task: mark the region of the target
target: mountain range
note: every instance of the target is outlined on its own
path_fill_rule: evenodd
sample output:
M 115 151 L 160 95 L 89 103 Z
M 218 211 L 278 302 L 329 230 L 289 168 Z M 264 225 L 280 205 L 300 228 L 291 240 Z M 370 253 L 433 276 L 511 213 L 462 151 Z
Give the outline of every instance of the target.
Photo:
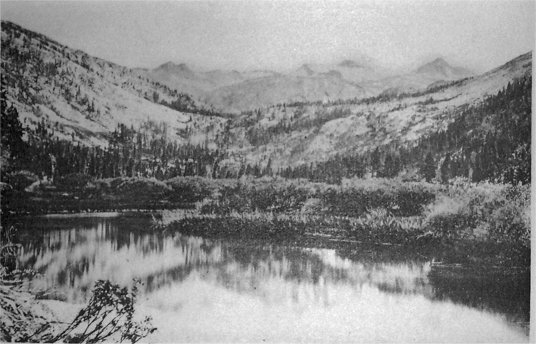
M 429 134 L 445 130 L 466 108 L 479 104 L 520 78 L 532 77 L 532 51 L 478 76 L 463 67 L 452 66 L 441 57 L 406 73 L 397 74 L 368 62 L 347 60 L 334 64 L 306 64 L 287 72 L 260 70 L 247 71 L 197 70 L 185 64 L 166 63 L 153 69 L 127 68 L 63 45 L 45 36 L 2 20 L 1 29 L 2 80 L 8 102 L 17 108 L 24 125 L 32 129 L 41 124 L 53 129 L 53 136 L 91 146 L 108 144 L 111 133 L 121 124 L 129 127 L 150 129 L 164 126 L 167 139 L 178 144 L 204 145 L 213 149 L 225 149 L 226 157 L 222 164 L 238 170 L 243 163 L 269 165 L 274 170 L 326 161 L 335 156 L 370 151 L 383 146 L 410 147 Z
M 172 88 L 184 90 L 223 111 L 235 113 L 264 107 L 280 103 L 288 103 L 308 101 L 328 101 L 340 99 L 360 98 L 374 96 L 386 91 L 400 90 L 413 91 L 441 82 L 445 82 L 471 76 L 475 74 L 466 69 L 449 65 L 444 59 L 438 58 L 408 73 L 399 75 L 385 69 L 370 61 L 362 61 L 344 60 L 335 64 L 304 64 L 297 68 L 286 73 L 273 71 L 257 70 L 246 72 L 216 70 L 205 72 L 196 70 L 183 63 L 179 64 L 168 62 L 147 72 L 150 78 Z

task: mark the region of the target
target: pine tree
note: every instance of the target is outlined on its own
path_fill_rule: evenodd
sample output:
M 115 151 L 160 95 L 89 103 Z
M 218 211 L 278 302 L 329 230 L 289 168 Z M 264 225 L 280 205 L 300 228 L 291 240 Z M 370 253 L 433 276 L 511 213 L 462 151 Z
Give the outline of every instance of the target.
M 431 152 L 428 152 L 425 158 L 424 162 L 421 167 L 420 172 L 427 182 L 429 182 L 434 178 L 435 174 L 435 170 L 436 168 L 434 160 L 432 155 Z
M 25 155 L 26 145 L 22 138 L 24 133 L 23 125 L 20 121 L 17 109 L 12 104 L 8 109 L 7 105 L 5 85 L 5 79 L 2 75 L 2 79 L 0 93 L 0 109 L 1 115 L 0 119 L 1 133 L 1 142 L 2 156 L 8 159 L 11 166 L 15 163 L 20 163 L 20 161 Z M 5 165 L 3 169 L 3 173 L 5 169 Z

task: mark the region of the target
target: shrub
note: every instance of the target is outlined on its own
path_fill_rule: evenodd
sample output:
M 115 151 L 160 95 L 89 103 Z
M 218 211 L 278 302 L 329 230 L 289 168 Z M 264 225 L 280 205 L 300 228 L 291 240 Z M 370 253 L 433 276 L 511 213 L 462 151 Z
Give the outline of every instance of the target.
M 23 191 L 27 187 L 39 180 L 38 176 L 33 173 L 29 171 L 24 170 L 20 170 L 12 173 L 7 176 L 7 181 L 15 191 Z
M 113 284 L 109 281 L 99 280 L 95 284 L 91 297 L 87 306 L 82 309 L 75 318 L 63 331 L 56 335 L 48 334 L 41 336 L 40 340 L 48 342 L 64 341 L 69 342 L 86 342 L 93 343 L 103 341 L 118 333 L 120 342 L 126 340 L 135 343 L 157 330 L 152 326 L 150 317 L 145 317 L 143 321 L 139 322 L 134 322 L 134 306 L 137 294 L 137 287 L 138 281 L 135 281 L 130 293 L 126 287 L 121 288 L 119 285 Z M 29 341 L 33 338 L 29 337 L 23 341 Z
M 314 215 L 321 213 L 323 211 L 324 207 L 321 199 L 317 198 L 308 198 L 304 203 L 301 209 L 301 213 L 303 214 L 307 214 Z
M 74 174 L 69 174 L 61 177 L 56 180 L 55 183 L 59 191 L 78 191 L 83 190 L 86 186 L 92 179 L 91 177 L 85 174 L 77 173 L 72 173 Z
M 109 184 L 110 190 L 108 191 L 112 195 L 129 200 L 136 199 L 151 200 L 156 201 L 161 199 L 172 189 L 164 183 L 153 178 L 132 178 L 116 178 L 111 180 Z
M 382 208 L 369 209 L 366 214 L 355 221 L 350 228 L 350 233 L 354 235 L 358 240 L 367 241 L 378 243 L 384 243 L 397 244 L 409 242 L 414 242 L 422 232 L 422 222 L 415 218 L 409 218 L 395 217 L 388 209 Z
M 433 203 L 428 206 L 425 212 L 425 226 L 437 237 L 452 239 L 467 238 L 471 236 L 486 240 L 490 240 L 497 243 L 510 243 L 529 247 L 530 239 L 530 186 L 511 186 L 485 183 L 475 184 L 470 184 L 463 181 L 458 181 Z
M 223 181 L 212 181 L 212 180 L 200 177 L 177 177 L 166 181 L 166 184 L 171 188 L 171 192 L 168 193 L 170 201 L 191 202 L 191 203 L 200 201 L 216 193 L 220 187 L 219 184 L 223 185 L 228 184 Z
M 530 248 L 530 238 L 531 234 L 530 227 L 530 187 L 526 185 L 524 186 L 509 186 L 504 189 L 501 194 L 505 200 L 501 205 L 492 211 L 488 218 L 489 228 L 489 235 L 491 239 L 499 243 L 519 245 L 523 247 Z
M 338 215 L 358 217 L 367 213 L 367 209 L 382 208 L 388 209 L 393 215 L 400 216 L 413 216 L 421 214 L 424 206 L 434 200 L 438 187 L 428 183 L 420 182 L 409 183 L 397 180 L 381 179 L 344 179 L 341 188 L 336 188 L 332 187 L 321 190 L 319 197 L 323 200 L 324 204 L 329 205 L 331 212 Z

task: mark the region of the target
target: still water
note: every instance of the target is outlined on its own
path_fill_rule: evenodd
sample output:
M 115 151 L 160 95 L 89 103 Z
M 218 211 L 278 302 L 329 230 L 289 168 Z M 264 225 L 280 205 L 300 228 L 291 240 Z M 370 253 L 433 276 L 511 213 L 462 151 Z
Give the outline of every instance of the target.
M 463 267 L 441 268 L 430 259 L 361 252 L 359 247 L 340 249 L 319 249 L 235 240 L 218 240 L 174 234 L 143 231 L 151 224 L 149 218 L 108 216 L 87 217 L 57 216 L 28 218 L 22 221 L 23 253 L 19 262 L 21 268 L 35 268 L 43 277 L 31 281 L 31 287 L 38 290 L 54 288 L 70 303 L 82 304 L 88 300 L 94 280 L 105 279 L 128 286 L 135 277 L 143 280 L 137 311 L 153 317 L 153 323 L 159 330 L 146 340 L 154 342 L 260 342 L 264 341 L 305 342 L 527 342 L 529 290 L 527 273 L 507 273 L 466 271 Z

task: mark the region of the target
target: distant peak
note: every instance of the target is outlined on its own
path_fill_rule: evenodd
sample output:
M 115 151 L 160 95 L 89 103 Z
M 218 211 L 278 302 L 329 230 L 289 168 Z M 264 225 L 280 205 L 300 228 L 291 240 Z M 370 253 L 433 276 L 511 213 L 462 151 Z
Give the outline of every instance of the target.
M 171 68 L 175 66 L 175 63 L 171 62 L 173 61 L 169 61 L 165 63 L 157 67 L 157 68 L 162 69 L 167 69 Z
M 450 68 L 450 65 L 445 59 L 441 57 L 438 57 L 433 60 L 429 62 L 424 64 L 422 67 L 427 66 L 449 66 Z
M 467 69 L 460 67 L 453 66 L 447 62 L 444 58 L 439 57 L 419 67 L 416 71 L 418 73 L 423 74 L 440 75 L 450 79 L 458 77 L 464 77 L 472 75 L 473 73 Z
M 302 66 L 298 68 L 297 72 L 300 74 L 304 74 L 306 76 L 310 76 L 314 74 L 314 72 L 310 66 L 309 64 L 303 64 Z
M 431 62 L 433 63 L 447 63 L 444 58 L 440 57 L 438 57 Z
M 191 70 L 185 63 L 175 64 L 174 62 L 170 61 L 169 61 L 165 63 L 156 68 L 158 70 L 163 70 L 172 71 L 170 70 L 176 71 L 191 72 Z
M 331 70 L 326 73 L 323 74 L 330 77 L 336 77 L 334 78 L 342 79 L 342 75 L 339 71 L 333 70 Z
M 341 67 L 352 68 L 359 68 L 363 67 L 362 65 L 352 60 L 343 60 L 343 61 L 339 63 L 340 68 Z

